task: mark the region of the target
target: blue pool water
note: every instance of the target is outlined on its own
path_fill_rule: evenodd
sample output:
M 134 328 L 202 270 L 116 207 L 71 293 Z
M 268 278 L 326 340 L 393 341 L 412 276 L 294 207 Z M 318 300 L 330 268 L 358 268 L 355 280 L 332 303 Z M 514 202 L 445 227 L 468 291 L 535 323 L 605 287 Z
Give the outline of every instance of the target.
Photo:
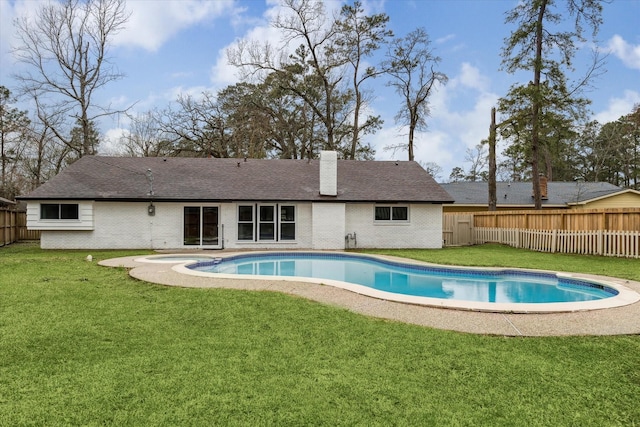
M 617 290 L 595 283 L 569 278 L 559 278 L 554 274 L 510 270 L 492 271 L 409 265 L 390 261 L 343 254 L 301 253 L 271 253 L 267 254 L 247 254 L 189 265 L 188 268 L 198 271 L 215 273 L 249 275 L 306 277 L 335 280 L 357 284 L 392 293 L 435 298 L 485 302 L 510 303 L 541 303 L 591 301 L 611 297 L 618 294 Z

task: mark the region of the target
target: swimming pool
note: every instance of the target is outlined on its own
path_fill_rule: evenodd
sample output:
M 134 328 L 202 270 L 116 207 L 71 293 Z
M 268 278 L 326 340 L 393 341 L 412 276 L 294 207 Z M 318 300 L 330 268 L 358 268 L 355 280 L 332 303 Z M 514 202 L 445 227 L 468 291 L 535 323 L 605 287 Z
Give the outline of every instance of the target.
M 595 281 L 574 278 L 569 275 L 511 269 L 478 269 L 424 265 L 353 254 L 306 252 L 277 252 L 241 254 L 188 265 L 186 269 L 197 275 L 211 275 L 215 277 L 273 279 L 307 281 L 335 286 L 382 299 L 428 305 L 479 310 L 528 312 L 567 311 L 609 307 L 613 304 L 622 305 L 620 288 Z M 624 301 L 629 296 L 624 289 Z

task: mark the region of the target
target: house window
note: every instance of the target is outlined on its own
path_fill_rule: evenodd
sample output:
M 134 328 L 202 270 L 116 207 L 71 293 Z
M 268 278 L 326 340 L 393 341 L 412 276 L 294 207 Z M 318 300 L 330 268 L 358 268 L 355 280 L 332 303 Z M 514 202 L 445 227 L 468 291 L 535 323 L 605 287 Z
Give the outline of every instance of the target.
M 238 241 L 274 241 L 295 240 L 296 236 L 296 229 L 295 206 L 291 205 L 255 204 L 257 205 L 238 205 Z
M 254 221 L 253 214 L 253 205 L 244 205 L 238 207 L 238 240 L 253 240 Z
M 375 206 L 375 221 L 401 221 L 405 222 L 408 221 L 408 207 L 404 206 Z
M 259 240 L 265 241 L 266 240 L 275 240 L 275 227 L 276 229 L 274 210 L 275 212 L 275 206 L 271 205 L 258 205 L 259 213 L 259 221 L 258 225 L 259 233 Z
M 295 206 L 287 205 L 288 206 L 282 205 L 284 206 L 280 206 L 280 240 L 295 240 Z
M 44 220 L 75 220 L 79 219 L 79 213 L 78 204 L 40 204 L 40 218 Z

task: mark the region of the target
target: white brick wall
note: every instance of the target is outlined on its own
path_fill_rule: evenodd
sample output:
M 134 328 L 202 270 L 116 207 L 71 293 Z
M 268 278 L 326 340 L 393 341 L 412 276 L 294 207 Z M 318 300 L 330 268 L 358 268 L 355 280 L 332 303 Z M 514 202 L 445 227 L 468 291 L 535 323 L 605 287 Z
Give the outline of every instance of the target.
M 46 249 L 61 248 L 86 249 L 106 249 L 175 248 L 181 246 L 182 211 L 180 205 L 162 204 L 156 205 L 156 216 L 147 215 L 148 203 L 142 203 L 94 202 L 94 230 L 78 232 L 72 231 L 43 231 L 41 235 L 41 247 Z
M 358 248 L 440 248 L 442 244 L 442 207 L 438 205 L 409 205 L 409 223 L 387 224 L 374 223 L 374 204 L 308 203 L 296 204 L 296 242 L 237 242 L 237 203 L 214 205 L 220 207 L 220 221 L 224 229 L 224 247 L 239 249 L 343 249 L 345 245 L 345 234 L 356 232 Z M 183 249 L 183 203 L 156 203 L 156 216 L 147 215 L 148 203 L 93 202 L 93 230 L 42 230 L 41 247 L 47 249 L 65 248 L 70 249 Z
M 442 248 L 442 205 L 419 204 L 409 205 L 409 219 L 407 223 L 397 222 L 383 223 L 374 221 L 374 204 L 348 204 L 346 211 L 346 233 L 356 233 L 357 247 L 362 248 Z
M 324 249 L 344 249 L 345 245 L 344 237 L 345 235 L 345 204 L 341 203 L 312 203 L 312 227 L 313 241 L 312 248 L 321 250 Z

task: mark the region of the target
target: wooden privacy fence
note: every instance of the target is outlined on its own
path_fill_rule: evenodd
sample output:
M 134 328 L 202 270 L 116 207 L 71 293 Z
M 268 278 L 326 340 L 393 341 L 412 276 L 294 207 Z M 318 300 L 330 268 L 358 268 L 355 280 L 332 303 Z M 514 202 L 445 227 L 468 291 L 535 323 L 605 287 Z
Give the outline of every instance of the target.
M 561 230 L 584 231 L 601 230 L 624 231 L 640 231 L 640 207 L 638 208 L 621 208 L 578 210 L 549 210 L 533 211 L 529 210 L 513 211 L 479 212 L 473 212 L 474 227 L 497 228 L 541 230 Z
M 16 241 L 17 239 L 16 212 L 2 209 L 0 209 L 0 246 L 7 245 Z
M 40 231 L 28 230 L 26 224 L 26 213 L 9 210 L 0 210 L 0 246 L 8 245 L 17 241 L 26 240 L 40 240 Z
M 515 247 L 545 252 L 562 253 L 591 254 L 640 258 L 640 208 L 626 208 L 622 209 L 531 211 L 482 212 L 462 214 L 446 213 L 443 218 L 443 238 L 445 246 L 472 244 L 481 244 L 491 242 L 509 245 Z

